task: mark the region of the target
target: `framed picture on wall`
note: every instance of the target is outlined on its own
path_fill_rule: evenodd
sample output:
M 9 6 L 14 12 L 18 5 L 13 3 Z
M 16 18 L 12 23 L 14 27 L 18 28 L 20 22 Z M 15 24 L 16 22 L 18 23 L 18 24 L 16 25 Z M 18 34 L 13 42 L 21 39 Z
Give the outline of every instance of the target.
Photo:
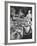
M 36 4 L 35 3 L 23 2 L 12 2 L 6 1 L 5 4 L 5 44 L 16 44 L 29 43 L 35 43 L 36 41 Z

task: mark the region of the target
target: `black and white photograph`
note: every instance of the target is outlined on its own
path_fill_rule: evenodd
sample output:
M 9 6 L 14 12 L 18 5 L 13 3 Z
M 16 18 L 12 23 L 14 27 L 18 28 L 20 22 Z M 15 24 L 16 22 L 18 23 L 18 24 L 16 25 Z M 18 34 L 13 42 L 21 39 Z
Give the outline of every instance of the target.
M 10 6 L 10 40 L 14 40 L 17 39 L 15 40 L 20 39 L 32 39 L 32 7 L 20 7 L 14 6 Z
M 6 13 L 7 11 L 8 21 L 8 25 L 7 36 L 5 36 L 9 38 L 7 38 L 8 40 L 7 44 L 8 43 L 26 43 L 35 42 L 35 31 L 36 33 L 35 28 L 35 15 L 36 17 L 35 12 L 35 3 L 27 3 L 19 2 L 21 3 L 17 2 L 19 3 L 15 2 L 14 3 L 10 2 L 9 3 L 7 2 L 6 1 L 7 5 L 6 5 L 7 7 L 6 11 L 7 9 Z

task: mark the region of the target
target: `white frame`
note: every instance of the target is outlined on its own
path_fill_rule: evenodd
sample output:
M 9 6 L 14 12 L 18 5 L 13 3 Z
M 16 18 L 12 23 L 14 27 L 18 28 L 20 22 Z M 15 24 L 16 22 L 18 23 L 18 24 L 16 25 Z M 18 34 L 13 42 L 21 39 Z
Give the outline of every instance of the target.
M 7 13 L 8 17 L 8 33 L 6 33 L 8 36 L 7 40 L 8 38 L 7 43 L 24 43 L 35 42 L 35 20 L 34 22 L 35 18 L 35 3 L 24 3 L 26 4 L 22 3 L 20 3 L 14 2 L 16 3 L 10 2 L 6 2 L 7 4 L 8 15 Z M 26 6 L 31 7 L 32 7 L 32 21 L 33 19 L 32 24 L 32 39 L 27 39 L 15 40 L 10 40 L 10 6 L 17 6 L 28 7 Z

